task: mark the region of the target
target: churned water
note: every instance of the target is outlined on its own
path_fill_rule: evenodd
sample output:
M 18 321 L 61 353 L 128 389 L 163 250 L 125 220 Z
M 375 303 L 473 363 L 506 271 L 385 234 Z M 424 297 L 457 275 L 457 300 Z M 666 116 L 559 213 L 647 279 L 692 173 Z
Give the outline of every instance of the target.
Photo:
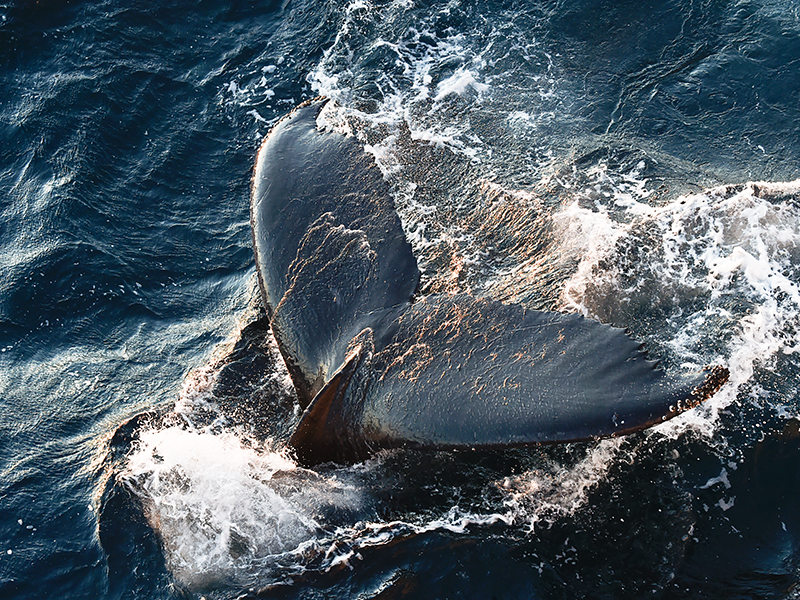
M 567 1 L 501 2 L 332 1 L 104 2 L 0 3 L 0 512 L 0 594 L 3 598 L 474 597 L 521 598 L 797 598 L 800 567 L 800 157 L 800 4 L 767 0 L 636 2 Z M 601 442 L 497 452 L 386 452 L 355 466 L 298 467 L 283 445 L 299 413 L 290 383 L 258 303 L 249 230 L 249 187 L 255 152 L 272 125 L 295 105 L 319 94 L 334 99 L 317 124 L 355 136 L 381 167 L 423 273 L 421 293 L 465 292 L 540 309 L 574 311 L 628 329 L 668 371 L 725 363 L 731 379 L 707 404 L 643 434 Z

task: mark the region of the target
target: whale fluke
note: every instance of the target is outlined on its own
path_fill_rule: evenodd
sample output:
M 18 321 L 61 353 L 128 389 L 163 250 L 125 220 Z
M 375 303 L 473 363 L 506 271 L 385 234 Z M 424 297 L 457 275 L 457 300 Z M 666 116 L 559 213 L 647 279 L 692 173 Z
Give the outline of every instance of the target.
M 251 222 L 258 277 L 273 331 L 297 391 L 304 412 L 289 442 L 303 463 L 361 460 L 378 449 L 398 447 L 437 448 L 505 447 L 593 439 L 638 431 L 676 415 L 710 397 L 728 378 L 725 368 L 670 379 L 623 330 L 575 315 L 531 310 L 465 295 L 436 295 L 414 300 L 420 273 L 396 213 L 389 189 L 373 160 L 352 137 L 318 130 L 316 123 L 324 98 L 302 104 L 274 127 L 259 150 L 252 189 Z
M 316 121 L 321 101 L 301 105 L 275 126 L 260 148 L 254 174 L 251 204 L 251 228 L 259 281 L 265 306 L 272 319 L 272 328 L 302 403 L 305 407 L 339 367 L 351 338 L 371 321 L 370 313 L 408 303 L 418 287 L 419 269 L 402 229 L 388 187 L 373 160 L 353 138 L 317 131 Z

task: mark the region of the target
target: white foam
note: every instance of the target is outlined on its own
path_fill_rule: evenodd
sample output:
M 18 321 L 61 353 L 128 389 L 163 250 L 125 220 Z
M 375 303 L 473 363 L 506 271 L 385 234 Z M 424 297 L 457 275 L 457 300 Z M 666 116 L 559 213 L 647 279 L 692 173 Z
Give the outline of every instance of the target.
M 518 527 L 529 533 L 541 526 L 572 515 L 586 505 L 591 492 L 606 476 L 623 443 L 621 439 L 602 440 L 580 461 L 569 469 L 554 461 L 542 469 L 507 478 L 495 484 L 505 495 L 498 512 L 476 512 L 453 505 L 439 516 L 426 521 L 416 523 L 401 521 L 359 523 L 352 527 L 345 527 L 338 529 L 326 552 L 325 569 L 338 564 L 346 564 L 352 568 L 351 560 L 360 558 L 359 551 L 364 548 L 387 544 L 399 538 L 433 532 L 464 534 L 475 528 L 491 526 L 500 523 L 510 527 Z
M 176 577 L 192 591 L 223 582 L 246 585 L 269 576 L 269 568 L 279 557 L 293 553 L 303 554 L 308 545 L 324 534 L 324 524 L 316 517 L 322 507 L 336 507 L 349 511 L 359 508 L 362 498 L 359 491 L 338 478 L 324 478 L 298 468 L 284 455 L 242 440 L 229 431 L 215 434 L 175 427 L 144 432 L 121 477 L 144 501 L 149 521 L 162 538 L 167 565 Z
M 313 92 L 335 99 L 348 118 L 359 124 L 354 130 L 361 140 L 375 148 L 382 146 L 390 147 L 397 139 L 397 128 L 404 128 L 414 140 L 423 141 L 479 161 L 487 149 L 476 139 L 467 114 L 452 110 L 451 101 L 454 97 L 466 98 L 470 103 L 479 103 L 491 97 L 493 86 L 491 79 L 484 74 L 488 64 L 482 55 L 491 47 L 491 41 L 470 38 L 462 33 L 437 33 L 434 14 L 411 27 L 393 27 L 393 22 L 402 20 L 404 12 L 412 8 L 407 2 L 399 2 L 380 8 L 356 1 L 346 7 L 344 18 L 333 43 L 325 52 L 317 67 L 310 72 L 308 80 Z M 394 60 L 381 57 L 388 67 L 369 82 L 380 91 L 371 99 L 378 102 L 369 112 L 359 111 L 355 88 L 362 87 L 359 78 L 365 72 L 359 62 L 371 55 L 388 52 Z M 377 150 L 377 161 L 393 156 L 389 150 Z M 378 30 L 364 24 L 379 22 L 383 25 Z M 397 165 L 383 165 L 384 169 L 393 172 Z
M 495 484 L 505 497 L 492 512 L 463 509 L 457 504 L 443 507 L 439 515 L 418 521 L 363 521 L 362 513 L 369 514 L 370 482 L 383 457 L 322 475 L 298 467 L 285 454 L 254 442 L 224 428 L 197 430 L 190 428 L 192 402 L 184 402 L 187 426 L 170 426 L 140 432 L 140 438 L 119 477 L 143 501 L 150 524 L 162 540 L 167 566 L 179 582 L 190 591 L 201 591 L 221 585 L 242 587 L 260 585 L 298 574 L 314 563 L 314 569 L 329 569 L 339 565 L 353 566 L 363 548 L 390 543 L 398 538 L 436 531 L 459 533 L 499 523 L 533 532 L 534 526 L 568 516 L 584 507 L 591 491 L 605 476 L 620 448 L 622 440 L 604 440 L 589 450 L 585 457 L 570 468 L 552 460 L 535 471 L 505 478 Z M 204 397 L 206 376 L 195 376 L 184 393 L 193 398 Z
M 460 68 L 452 75 L 446 79 L 438 83 L 436 87 L 436 94 L 434 98 L 434 102 L 439 102 L 451 94 L 464 95 L 471 90 L 477 93 L 479 100 L 481 95 L 489 91 L 490 85 L 479 82 L 476 76 L 478 74 L 472 70 Z
M 701 489 L 707 489 L 721 482 L 726 490 L 731 488 L 731 484 L 728 478 L 728 474 L 727 470 L 723 467 L 720 473 L 717 477 L 711 478 L 703 485 L 698 488 Z
M 691 367 L 720 362 L 730 369 L 730 382 L 699 411 L 658 427 L 659 432 L 675 434 L 689 425 L 711 436 L 720 411 L 736 400 L 739 390 L 752 380 L 755 368 L 773 369 L 776 357 L 798 351 L 800 339 L 791 327 L 800 315 L 800 282 L 792 264 L 800 255 L 800 212 L 796 200 L 800 195 L 800 180 L 786 183 L 751 182 L 737 187 L 728 186 L 680 197 L 662 207 L 643 204 L 643 194 L 620 194 L 597 195 L 593 209 L 574 200 L 556 215 L 565 251 L 582 257 L 577 270 L 563 288 L 563 307 L 603 319 L 595 310 L 606 306 L 655 302 L 671 296 L 675 298 L 660 335 L 667 337 L 661 342 Z M 632 274 L 624 254 L 644 244 L 647 249 Z M 623 209 L 622 214 L 612 214 L 614 207 Z M 717 348 L 707 342 L 716 338 Z
M 623 442 L 622 438 L 614 438 L 601 441 L 589 451 L 586 457 L 570 468 L 566 468 L 556 463 L 550 465 L 550 472 L 539 470 L 508 478 L 499 484 L 509 493 L 505 502 L 509 509 L 508 517 L 518 524 L 527 524 L 531 532 L 538 523 L 550 523 L 560 518 L 568 517 L 585 506 L 590 493 L 606 476 L 618 453 Z
M 253 66 L 246 71 L 237 74 L 236 78 L 223 85 L 220 89 L 221 100 L 224 104 L 244 109 L 246 113 L 258 124 L 262 123 L 271 126 L 279 117 L 269 119 L 265 118 L 259 108 L 272 109 L 275 103 L 294 105 L 295 99 L 278 98 L 274 88 L 281 77 L 277 65 L 271 64 L 262 67 Z
M 211 393 L 211 389 L 219 369 L 213 361 L 189 373 L 184 380 L 175 408 L 175 412 L 179 414 L 188 414 L 197 409 L 205 409 L 216 410 L 217 408 Z

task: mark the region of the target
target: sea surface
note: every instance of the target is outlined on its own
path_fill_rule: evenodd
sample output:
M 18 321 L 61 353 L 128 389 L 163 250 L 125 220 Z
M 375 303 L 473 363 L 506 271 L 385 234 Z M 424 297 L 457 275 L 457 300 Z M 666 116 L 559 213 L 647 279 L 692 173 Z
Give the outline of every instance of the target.
M 309 1 L 5 0 L 0 6 L 0 599 L 337 598 L 800 598 L 800 2 L 789 0 Z M 598 442 L 491 452 L 384 452 L 359 465 L 299 468 L 283 445 L 299 414 L 291 385 L 267 329 L 257 292 L 249 222 L 249 194 L 255 153 L 273 123 L 299 103 L 320 94 L 336 101 L 319 126 L 356 136 L 382 169 L 423 273 L 421 294 L 465 292 L 540 309 L 577 312 L 627 329 L 671 373 L 713 364 L 728 365 L 730 381 L 707 404 L 642 434 Z

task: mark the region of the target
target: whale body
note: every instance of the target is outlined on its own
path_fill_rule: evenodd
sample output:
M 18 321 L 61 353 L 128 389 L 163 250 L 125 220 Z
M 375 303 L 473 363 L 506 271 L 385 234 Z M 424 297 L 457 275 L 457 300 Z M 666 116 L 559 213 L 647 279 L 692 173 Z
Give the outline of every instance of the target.
M 421 275 L 397 214 L 389 189 L 373 159 L 353 137 L 319 130 L 315 122 L 326 100 L 321 98 L 302 104 L 276 124 L 261 145 L 254 172 L 251 201 L 251 224 L 258 279 L 273 333 L 294 384 L 303 413 L 289 441 L 302 464 L 360 461 L 379 449 L 403 447 L 441 449 L 503 447 L 587 440 L 635 432 L 666 420 L 706 400 L 728 379 L 725 367 L 669 378 L 623 330 L 572 314 L 538 311 L 461 294 L 415 297 Z

